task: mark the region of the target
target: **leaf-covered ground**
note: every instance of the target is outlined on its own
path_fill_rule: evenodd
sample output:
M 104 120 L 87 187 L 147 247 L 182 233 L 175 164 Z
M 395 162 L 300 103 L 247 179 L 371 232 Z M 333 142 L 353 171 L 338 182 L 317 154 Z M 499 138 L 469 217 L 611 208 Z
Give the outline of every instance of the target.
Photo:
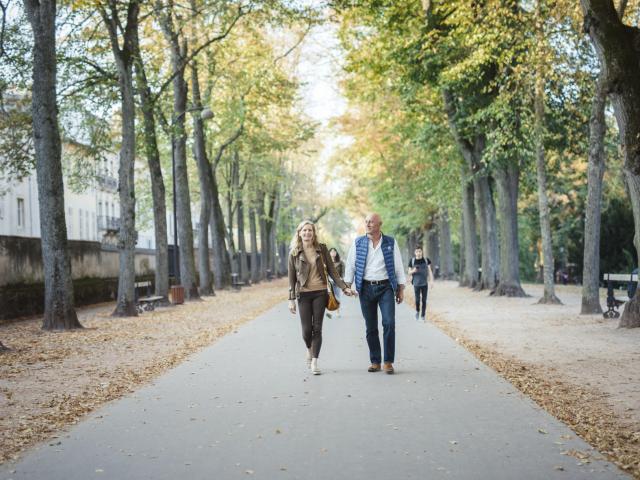
M 286 280 L 280 280 L 243 288 L 240 292 L 220 291 L 216 296 L 174 307 L 160 308 L 137 317 L 115 318 L 110 316 L 114 306 L 109 304 L 79 310 L 79 316 L 85 329 L 63 333 L 42 332 L 40 318 L 20 321 L 0 326 L 0 340 L 12 350 L 0 354 L 0 462 L 17 457 L 20 452 L 40 441 L 56 438 L 66 426 L 76 423 L 85 415 L 106 402 L 119 398 L 179 363 L 192 353 L 212 343 L 286 298 Z
M 578 287 L 557 287 L 557 293 L 565 305 L 541 305 L 535 304 L 543 292 L 540 285 L 526 285 L 525 289 L 532 297 L 524 298 L 489 297 L 488 292 L 476 292 L 458 287 L 456 282 L 438 282 L 429 295 L 427 318 L 551 414 L 571 427 L 576 433 L 622 468 L 640 479 L 640 355 L 637 348 L 640 343 L 640 329 L 617 329 L 617 320 L 605 319 L 600 315 L 579 316 L 580 292 Z M 408 288 L 406 300 L 410 306 L 414 304 L 413 288 Z M 591 460 L 570 451 L 566 455 L 576 456 L 576 461 L 585 463 Z

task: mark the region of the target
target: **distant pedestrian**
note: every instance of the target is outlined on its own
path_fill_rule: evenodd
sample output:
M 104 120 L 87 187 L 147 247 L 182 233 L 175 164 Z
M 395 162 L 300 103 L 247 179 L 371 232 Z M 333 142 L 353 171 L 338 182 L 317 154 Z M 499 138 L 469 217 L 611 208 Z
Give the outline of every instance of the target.
M 424 257 L 422 248 L 418 246 L 414 251 L 414 256 L 409 262 L 409 268 L 408 272 L 411 277 L 411 281 L 414 287 L 415 301 L 415 319 L 425 321 L 426 315 L 426 308 L 428 289 L 429 284 L 433 289 L 434 277 L 431 267 L 431 260 Z
M 393 237 L 385 235 L 381 232 L 382 220 L 378 214 L 372 213 L 365 218 L 366 235 L 356 238 L 350 248 L 347 259 L 345 273 L 345 281 L 351 286 L 353 281 L 359 296 L 361 308 L 366 324 L 366 336 L 370 354 L 371 364 L 367 371 L 372 372 L 380 371 L 382 358 L 378 326 L 378 307 L 382 317 L 384 352 L 384 371 L 388 374 L 394 373 L 395 343 L 395 302 L 399 303 L 403 302 L 406 277 L 399 248 Z
M 341 278 L 345 277 L 344 276 L 344 272 L 345 268 L 344 263 L 341 259 L 339 254 L 335 248 L 331 248 L 329 251 L 331 258 L 338 273 Z M 340 301 L 342 291 L 335 283 L 330 277 L 329 281 L 335 296 L 338 301 Z M 335 312 L 337 317 L 341 317 L 340 311 L 340 307 Z M 326 313 L 327 317 L 332 319 L 332 314 L 329 312 Z
M 314 375 L 318 375 L 322 372 L 318 367 L 318 359 L 322 342 L 322 328 L 324 314 L 328 299 L 326 271 L 338 287 L 342 289 L 346 295 L 351 295 L 351 291 L 338 273 L 325 245 L 318 242 L 316 229 L 314 223 L 310 221 L 302 221 L 297 228 L 291 241 L 288 265 L 289 291 L 289 309 L 293 315 L 297 312 L 295 300 L 297 299 L 301 322 L 303 339 L 307 348 L 306 361 L 309 368 Z

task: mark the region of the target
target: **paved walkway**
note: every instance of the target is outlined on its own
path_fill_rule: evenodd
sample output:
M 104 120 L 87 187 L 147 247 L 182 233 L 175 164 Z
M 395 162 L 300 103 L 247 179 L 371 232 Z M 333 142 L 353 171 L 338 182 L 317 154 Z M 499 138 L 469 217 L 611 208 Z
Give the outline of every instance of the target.
M 404 479 L 599 479 L 628 478 L 613 465 L 606 462 L 562 424 L 555 420 L 433 326 L 416 322 L 407 306 L 398 308 L 396 374 L 367 373 L 368 355 L 357 301 L 346 300 L 343 318 L 326 320 L 320 366 L 325 374 L 311 377 L 304 367 L 304 349 L 297 317 L 290 316 L 284 303 L 203 351 L 133 395 L 107 405 L 64 435 L 30 452 L 19 463 L 0 466 L 0 479 L 86 480 L 91 479 L 307 479 L 389 480 Z M 592 463 L 582 464 L 578 458 L 560 453 L 573 450 L 591 453 Z

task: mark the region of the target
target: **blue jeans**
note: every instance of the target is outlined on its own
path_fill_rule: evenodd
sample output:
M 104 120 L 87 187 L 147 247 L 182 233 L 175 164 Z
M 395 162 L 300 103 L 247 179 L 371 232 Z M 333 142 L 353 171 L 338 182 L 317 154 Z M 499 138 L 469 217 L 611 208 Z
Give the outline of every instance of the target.
M 378 307 L 380 310 L 382 318 L 384 351 L 384 362 L 393 363 L 395 354 L 395 295 L 390 283 L 379 285 L 363 284 L 359 297 L 362 313 L 364 317 L 366 325 L 366 336 L 370 354 L 370 361 L 377 364 L 381 364 L 381 349 L 378 326 Z
M 427 298 L 428 288 L 427 284 L 423 286 L 414 286 L 415 302 L 416 313 L 421 312 L 422 317 L 425 317 Z

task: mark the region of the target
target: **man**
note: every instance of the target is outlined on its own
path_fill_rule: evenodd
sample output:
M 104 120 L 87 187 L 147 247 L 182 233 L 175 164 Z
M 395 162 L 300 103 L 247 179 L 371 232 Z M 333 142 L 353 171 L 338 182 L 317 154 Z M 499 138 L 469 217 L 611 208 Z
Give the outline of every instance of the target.
M 355 288 L 358 293 L 362 312 L 366 323 L 366 337 L 369 348 L 371 365 L 368 369 L 369 372 L 381 371 L 381 349 L 378 326 L 378 307 L 382 317 L 384 352 L 384 371 L 388 374 L 394 374 L 395 338 L 395 300 L 399 305 L 403 300 L 406 279 L 399 247 L 393 238 L 382 234 L 381 230 L 382 222 L 378 213 L 371 213 L 365 219 L 366 235 L 356 238 L 349 251 L 344 280 L 350 287 L 355 280 Z
M 424 258 L 422 248 L 419 246 L 414 249 L 414 256 L 409 263 L 409 272 L 414 289 L 416 310 L 415 319 L 425 321 L 428 284 L 433 288 L 434 277 L 431 267 L 431 260 L 428 258 Z

